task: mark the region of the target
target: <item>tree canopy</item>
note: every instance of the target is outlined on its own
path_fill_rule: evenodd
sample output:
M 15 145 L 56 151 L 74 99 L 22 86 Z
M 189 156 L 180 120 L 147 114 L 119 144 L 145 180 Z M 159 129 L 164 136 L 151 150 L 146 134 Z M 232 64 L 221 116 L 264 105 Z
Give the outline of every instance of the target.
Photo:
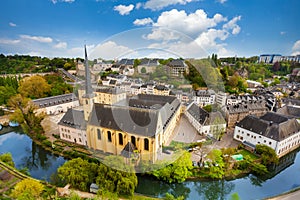
M 20 81 L 20 86 L 18 89 L 19 92 L 22 96 L 27 97 L 33 99 L 40 98 L 48 96 L 47 95 L 50 91 L 50 86 L 42 76 L 35 75 L 30 77 L 24 78 Z
M 18 200 L 35 200 L 39 198 L 41 194 L 44 189 L 44 186 L 39 182 L 35 180 L 27 178 L 28 179 L 25 179 L 16 184 L 12 192 L 12 197 L 17 199 Z

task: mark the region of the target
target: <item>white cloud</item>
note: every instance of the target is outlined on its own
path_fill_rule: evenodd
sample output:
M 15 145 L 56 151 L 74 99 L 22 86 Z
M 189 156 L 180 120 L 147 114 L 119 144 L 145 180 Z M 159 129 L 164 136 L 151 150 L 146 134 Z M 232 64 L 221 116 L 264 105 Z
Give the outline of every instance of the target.
M 120 15 L 126 15 L 131 14 L 129 13 L 133 10 L 134 6 L 135 5 L 131 4 L 127 6 L 123 5 L 119 5 L 114 7 L 114 10 L 119 12 Z
M 227 23 L 223 25 L 223 28 L 228 30 L 232 30 L 232 34 L 236 35 L 237 34 L 239 33 L 241 29 L 239 25 L 237 25 L 237 22 L 241 20 L 241 16 L 236 16 L 238 17 L 235 17 L 232 19 Z
M 223 4 L 228 1 L 226 0 L 218 0 L 216 1 L 222 4 Z
M 67 47 L 67 43 L 65 42 L 58 42 L 55 46 L 54 44 L 54 48 L 59 49 L 66 49 Z
M 285 35 L 287 33 L 285 31 L 281 31 L 280 34 L 281 35 Z
M 91 50 L 90 57 L 93 58 L 98 58 L 100 57 L 106 59 L 112 59 L 119 58 L 126 54 L 133 52 L 133 50 L 128 47 L 120 45 L 119 45 L 113 41 L 107 41 L 107 42 L 100 44 L 98 44 L 95 48 Z
M 138 2 L 135 7 L 137 9 L 139 9 L 144 5 L 140 2 Z
M 0 39 L 0 44 L 7 44 L 11 45 L 16 44 L 20 42 L 20 40 L 14 40 L 4 39 Z
M 9 25 L 9 26 L 14 27 L 18 26 L 14 23 L 10 22 Z
M 20 38 L 25 39 L 37 41 L 43 43 L 50 43 L 54 40 L 53 39 L 49 37 L 37 36 L 24 35 L 20 35 Z
M 165 7 L 172 5 L 179 4 L 184 5 L 193 1 L 196 1 L 194 0 L 149 0 L 145 3 L 144 8 L 154 10 L 159 10 Z
M 214 27 L 219 23 L 225 21 L 227 21 L 227 18 L 222 16 L 221 14 L 216 14 L 211 18 L 209 18 L 204 10 L 200 9 L 197 10 L 193 13 L 188 14 L 183 10 L 179 11 L 176 9 L 172 9 L 174 10 L 164 12 L 158 17 L 157 22 L 152 25 L 155 27 L 162 27 L 170 29 L 179 31 L 191 36 L 195 36 L 208 29 L 209 28 Z
M 292 48 L 292 55 L 300 55 L 300 40 L 299 40 L 295 42 Z
M 241 16 L 234 17 L 228 21 L 228 19 L 222 15 L 218 13 L 211 17 L 209 17 L 205 11 L 201 9 L 196 10 L 194 13 L 187 14 L 184 10 L 179 11 L 173 8 L 173 10 L 164 12 L 158 17 L 157 21 L 153 23 L 153 27 L 151 33 L 143 37 L 146 39 L 160 41 L 159 43 L 152 44 L 151 47 L 154 47 L 167 49 L 171 52 L 179 51 L 181 55 L 188 57 L 199 57 L 213 53 L 218 53 L 219 56 L 223 56 L 234 55 L 232 51 L 227 48 L 226 39 L 231 35 L 236 35 L 241 31 L 241 27 L 237 24 L 240 19 L 241 21 Z
M 137 19 L 133 22 L 134 25 L 141 26 L 151 24 L 153 24 L 153 20 L 152 19 L 148 17 L 149 18 Z

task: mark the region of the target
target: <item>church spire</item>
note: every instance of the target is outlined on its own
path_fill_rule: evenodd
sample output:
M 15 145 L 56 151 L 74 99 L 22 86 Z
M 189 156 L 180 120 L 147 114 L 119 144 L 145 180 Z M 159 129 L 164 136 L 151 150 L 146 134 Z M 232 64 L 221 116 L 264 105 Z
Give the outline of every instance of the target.
M 91 80 L 91 76 L 89 68 L 88 59 L 87 54 L 86 45 L 84 45 L 85 51 L 85 76 L 86 80 L 85 81 L 85 92 L 86 96 L 89 96 L 94 93 L 92 91 Z

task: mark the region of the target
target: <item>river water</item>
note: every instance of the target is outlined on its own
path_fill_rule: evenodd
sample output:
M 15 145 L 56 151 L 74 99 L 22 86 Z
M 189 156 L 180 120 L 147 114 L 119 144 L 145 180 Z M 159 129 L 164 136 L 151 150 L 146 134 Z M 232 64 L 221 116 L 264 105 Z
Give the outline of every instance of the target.
M 150 196 L 163 197 L 167 192 L 175 195 L 176 196 L 182 195 L 187 199 L 193 200 L 198 199 L 209 199 L 213 200 L 222 199 L 229 199 L 232 194 L 236 192 L 242 200 L 255 199 L 260 199 L 279 194 L 300 186 L 300 154 L 298 151 L 294 151 L 281 160 L 282 165 L 274 167 L 273 172 L 269 177 L 261 178 L 252 175 L 242 178 L 230 181 L 187 181 L 183 183 L 175 184 L 169 184 L 152 179 L 148 177 L 139 176 L 139 183 L 136 192 Z M 35 144 L 28 136 L 17 130 L 14 130 L 6 134 L 0 135 L 0 153 L 11 152 L 16 166 L 19 169 L 27 167 L 32 177 L 49 181 L 51 175 L 67 160 L 60 156 L 57 156 Z

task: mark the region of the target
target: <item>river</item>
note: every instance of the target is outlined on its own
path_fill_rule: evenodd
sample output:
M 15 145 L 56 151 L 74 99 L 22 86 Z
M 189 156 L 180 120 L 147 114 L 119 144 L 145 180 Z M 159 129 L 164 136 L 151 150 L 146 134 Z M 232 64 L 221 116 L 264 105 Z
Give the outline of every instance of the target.
M 198 199 L 209 199 L 213 200 L 222 199 L 228 199 L 232 194 L 236 192 L 242 200 L 255 199 L 260 199 L 279 194 L 300 186 L 300 154 L 297 150 L 282 159 L 281 165 L 274 167 L 274 172 L 269 177 L 261 178 L 252 175 L 242 178 L 230 181 L 187 181 L 183 183 L 175 184 L 169 184 L 152 179 L 148 177 L 139 176 L 139 183 L 136 192 L 147 195 L 158 197 L 163 197 L 165 193 L 169 192 L 177 196 L 182 195 L 187 199 L 193 200 Z M 57 156 L 35 144 L 30 138 L 19 130 L 19 131 L 15 129 L 7 134 L 0 135 L 0 153 L 11 152 L 16 166 L 19 169 L 27 167 L 32 177 L 49 181 L 51 176 L 66 160 L 62 156 Z

